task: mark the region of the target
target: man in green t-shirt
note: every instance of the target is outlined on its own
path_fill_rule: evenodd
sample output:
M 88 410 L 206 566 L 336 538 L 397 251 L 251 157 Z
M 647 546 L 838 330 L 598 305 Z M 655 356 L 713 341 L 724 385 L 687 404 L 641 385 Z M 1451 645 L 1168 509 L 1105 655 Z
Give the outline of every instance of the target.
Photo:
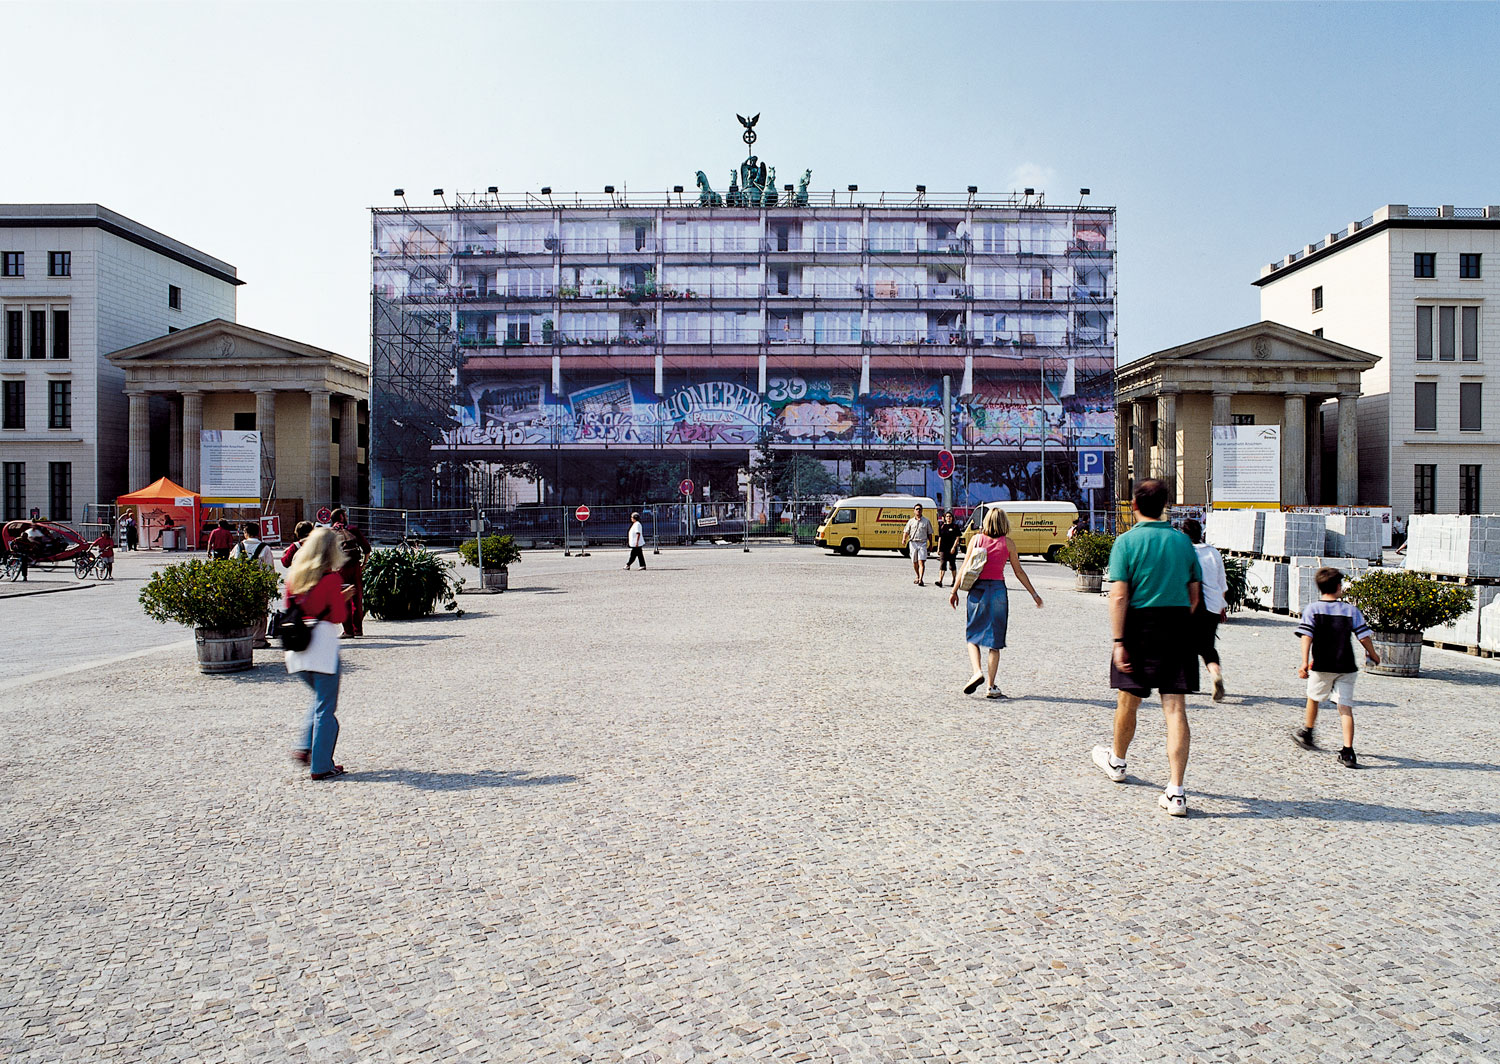
M 1126 780 L 1126 752 L 1135 732 L 1138 707 L 1154 688 L 1160 692 L 1165 716 L 1170 779 L 1158 803 L 1172 816 L 1186 816 L 1187 809 L 1183 781 L 1191 743 L 1184 696 L 1198 690 L 1198 665 L 1190 618 L 1200 599 L 1202 572 L 1191 540 L 1163 519 L 1169 490 L 1162 480 L 1148 479 L 1137 485 L 1131 505 L 1138 523 L 1116 539 L 1110 557 L 1108 577 L 1111 582 L 1110 611 L 1113 639 L 1109 686 L 1118 691 L 1112 747 L 1095 746 L 1092 760 L 1116 783 Z

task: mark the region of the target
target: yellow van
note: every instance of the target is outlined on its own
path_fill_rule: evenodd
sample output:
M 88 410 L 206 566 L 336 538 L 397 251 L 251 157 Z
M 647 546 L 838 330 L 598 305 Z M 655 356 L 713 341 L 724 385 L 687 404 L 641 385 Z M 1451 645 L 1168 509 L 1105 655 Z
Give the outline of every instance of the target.
M 1067 533 L 1078 517 L 1076 505 L 1066 502 L 1046 502 L 1007 501 L 981 504 L 972 511 L 963 531 L 963 545 L 966 550 L 969 541 L 982 527 L 984 515 L 989 508 L 999 508 L 1007 514 L 1010 524 L 1010 538 L 1019 554 L 1042 554 L 1051 562 L 1067 541 Z
M 914 506 L 921 503 L 924 515 L 933 525 L 933 534 L 929 540 L 929 550 L 936 550 L 937 505 L 932 498 L 906 495 L 883 495 L 844 498 L 833 506 L 817 530 L 815 542 L 819 546 L 851 557 L 863 549 L 893 550 L 904 553 L 901 542 L 904 526 L 912 515 Z

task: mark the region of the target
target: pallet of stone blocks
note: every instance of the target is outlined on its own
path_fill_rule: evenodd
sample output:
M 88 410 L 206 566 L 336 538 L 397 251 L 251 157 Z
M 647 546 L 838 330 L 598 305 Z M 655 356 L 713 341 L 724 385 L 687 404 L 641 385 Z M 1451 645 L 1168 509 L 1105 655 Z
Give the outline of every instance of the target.
M 1495 651 L 1500 649 L 1500 585 L 1474 585 L 1474 607 L 1451 624 L 1424 629 L 1424 640 L 1468 649 Z
M 1500 515 L 1412 515 L 1409 520 L 1405 567 L 1410 570 L 1452 577 L 1500 581 Z
M 1319 570 L 1326 567 L 1337 569 L 1342 572 L 1345 586 L 1364 574 L 1368 567 L 1361 559 L 1318 557 L 1294 557 L 1288 567 L 1288 609 L 1291 614 L 1300 615 L 1307 606 L 1318 599 L 1321 593 L 1316 584 L 1315 577 Z
M 1381 519 L 1377 516 L 1330 514 L 1325 518 L 1325 539 L 1324 554 L 1329 557 L 1359 559 L 1377 563 L 1381 562 L 1383 551 L 1383 536 Z
M 1288 589 L 1289 567 L 1287 563 L 1263 559 L 1250 559 L 1247 568 L 1247 600 L 1256 600 L 1260 609 L 1287 611 L 1289 602 Z
M 1324 552 L 1326 531 L 1325 518 L 1320 514 L 1273 511 L 1266 511 L 1264 515 L 1262 544 L 1259 553 L 1269 557 L 1321 556 Z
M 1261 510 L 1238 510 L 1216 509 L 1207 514 L 1206 542 L 1220 550 L 1246 554 L 1258 554 L 1262 552 L 1261 548 L 1266 512 Z

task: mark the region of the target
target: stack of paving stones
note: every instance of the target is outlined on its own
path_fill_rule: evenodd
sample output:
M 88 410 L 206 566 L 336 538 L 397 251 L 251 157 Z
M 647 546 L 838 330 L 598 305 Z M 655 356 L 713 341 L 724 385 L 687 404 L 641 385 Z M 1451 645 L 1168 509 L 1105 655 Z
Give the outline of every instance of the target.
M 1264 513 L 1262 544 L 1259 552 L 1266 557 L 1291 558 L 1321 556 L 1325 549 L 1326 532 L 1325 517 L 1320 514 L 1269 511 Z
M 1336 557 L 1293 557 L 1288 567 L 1288 612 L 1298 615 L 1310 604 L 1318 600 L 1321 593 L 1315 582 L 1316 572 L 1325 567 L 1337 568 L 1343 573 L 1346 584 L 1364 574 L 1369 567 L 1362 558 Z
M 1475 594 L 1475 608 L 1451 624 L 1425 629 L 1423 638 L 1430 643 L 1462 648 L 1474 653 L 1500 653 L 1500 595 L 1500 515 L 1413 515 L 1409 520 L 1405 569 L 1442 581 L 1471 585 Z
M 1362 559 L 1374 564 L 1381 563 L 1383 552 L 1383 532 L 1380 517 L 1365 515 L 1328 514 L 1325 519 L 1325 544 L 1322 552 L 1328 557 Z

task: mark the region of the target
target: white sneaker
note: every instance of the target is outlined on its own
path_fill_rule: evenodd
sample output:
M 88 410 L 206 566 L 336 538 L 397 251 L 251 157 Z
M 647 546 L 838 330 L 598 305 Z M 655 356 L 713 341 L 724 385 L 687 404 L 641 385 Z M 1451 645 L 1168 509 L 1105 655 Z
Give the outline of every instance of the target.
M 1092 760 L 1112 781 L 1117 783 L 1124 782 L 1126 778 L 1126 765 L 1116 765 L 1111 762 L 1112 753 L 1109 748 L 1102 746 L 1095 746 L 1092 751 Z
M 1163 792 L 1159 798 L 1159 805 L 1170 815 L 1176 817 L 1187 817 L 1187 805 L 1185 795 L 1171 795 Z
M 986 696 L 989 699 L 1003 699 L 1006 697 L 1001 689 L 997 686 L 989 686 Z

